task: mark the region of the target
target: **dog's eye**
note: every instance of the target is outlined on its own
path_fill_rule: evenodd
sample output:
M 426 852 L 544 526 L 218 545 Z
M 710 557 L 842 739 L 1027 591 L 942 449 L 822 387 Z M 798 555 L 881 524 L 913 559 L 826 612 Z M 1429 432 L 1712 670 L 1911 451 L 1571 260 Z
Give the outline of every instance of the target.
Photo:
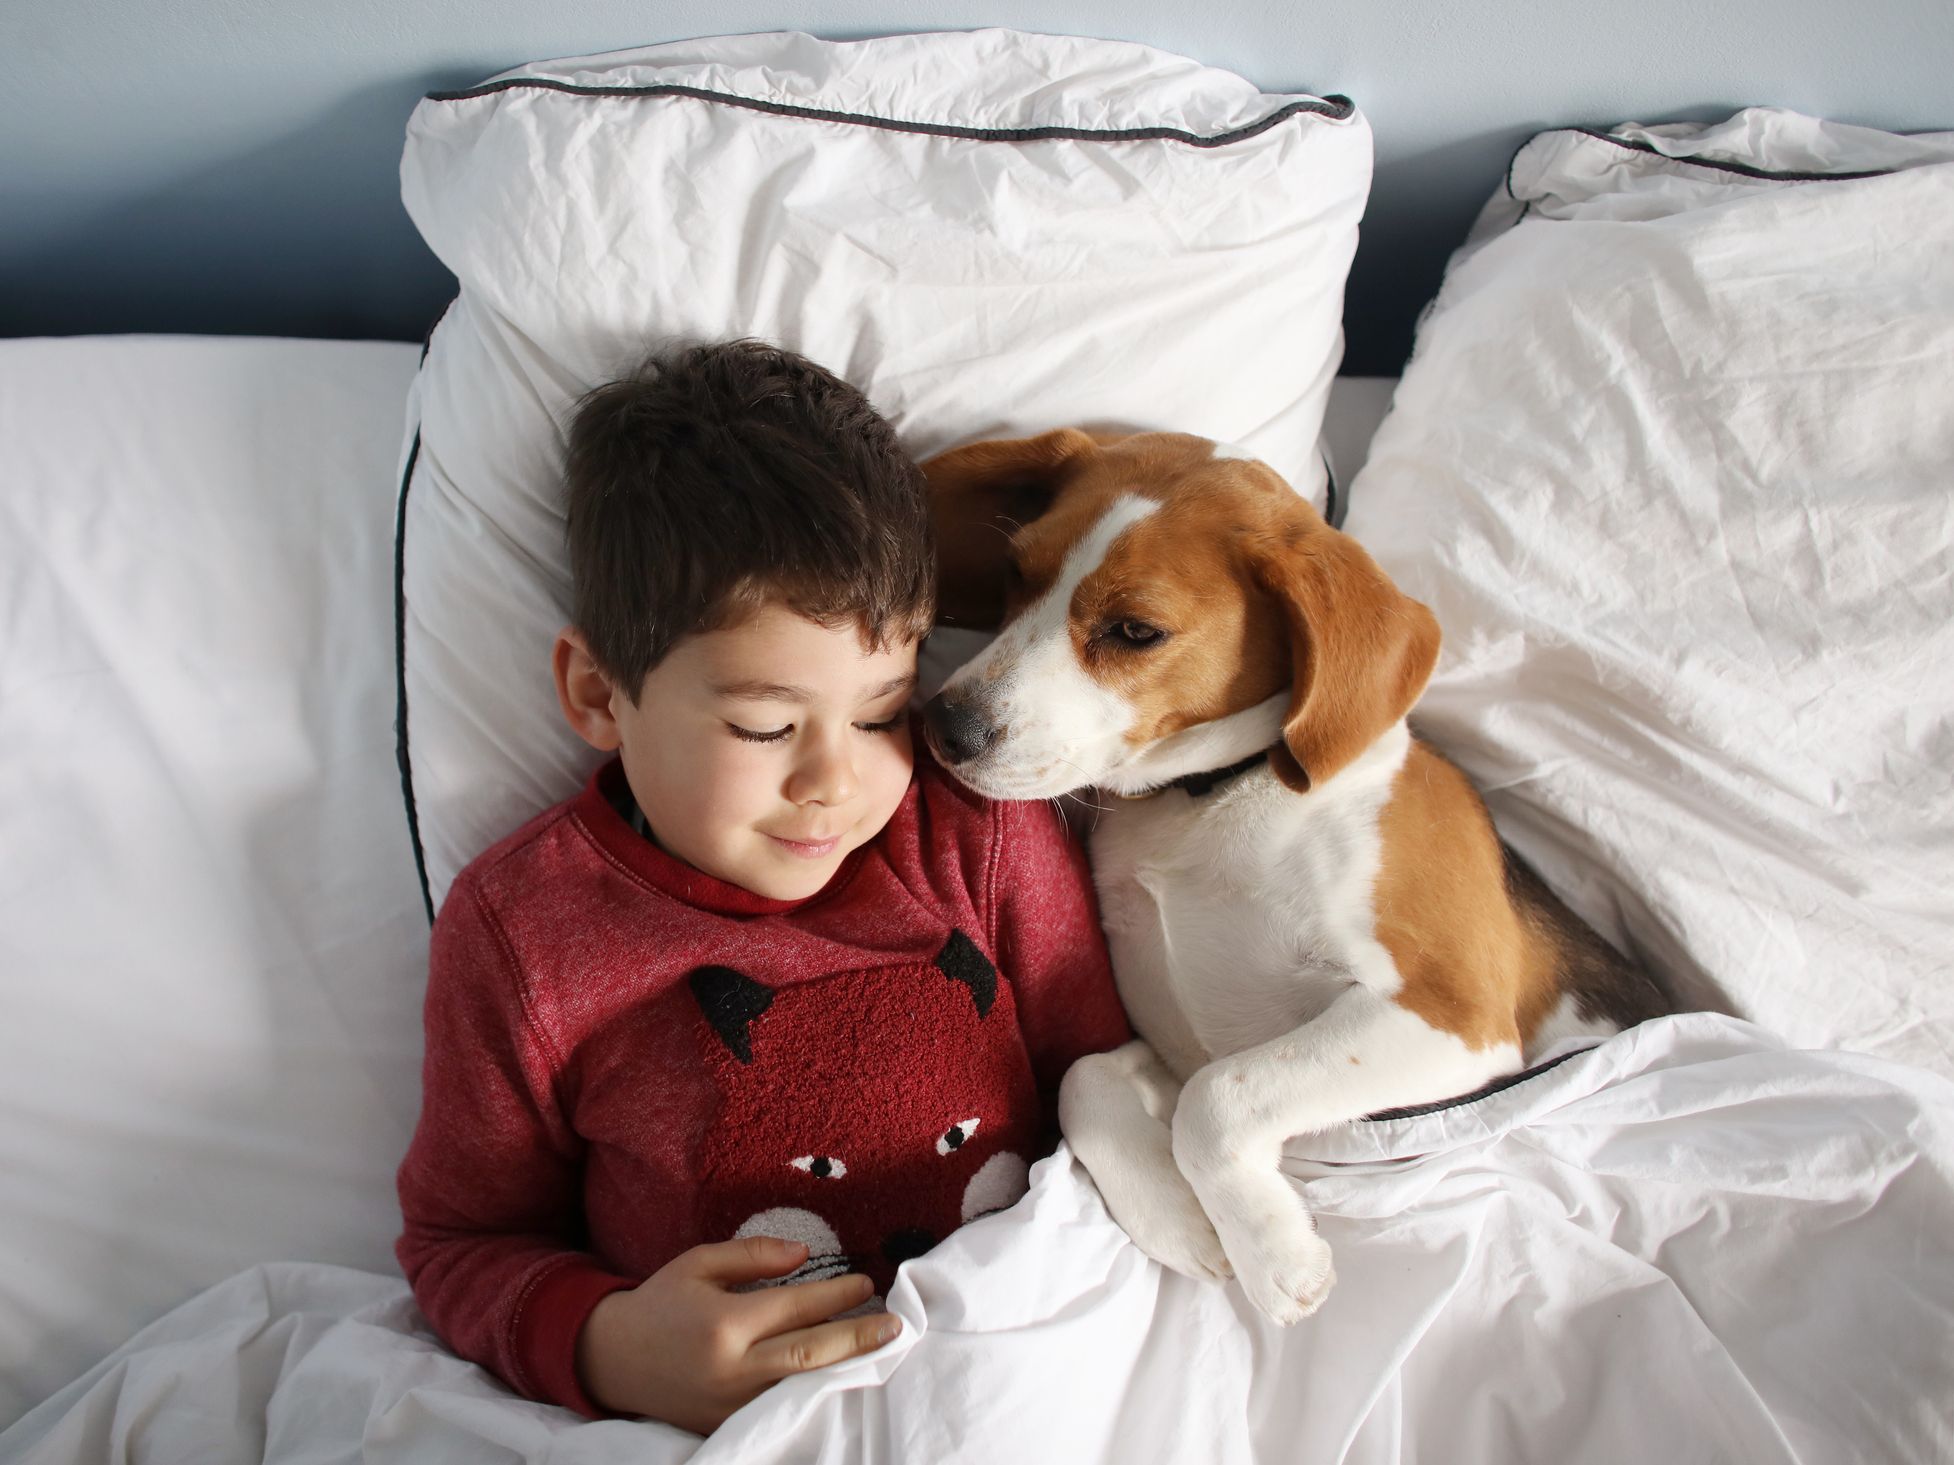
M 1161 629 L 1144 622 L 1133 620 L 1121 620 L 1111 624 L 1103 634 L 1107 638 L 1118 644 L 1130 647 L 1140 647 L 1151 646 L 1165 639 L 1167 633 Z
M 936 1142 L 936 1148 L 939 1155 L 947 1155 L 959 1149 L 976 1133 L 980 1122 L 979 1118 L 969 1118 L 952 1126 L 939 1136 Z
M 818 1178 L 837 1179 L 843 1177 L 847 1172 L 844 1162 L 837 1157 L 809 1155 L 797 1158 L 789 1162 L 793 1167 L 809 1173 Z

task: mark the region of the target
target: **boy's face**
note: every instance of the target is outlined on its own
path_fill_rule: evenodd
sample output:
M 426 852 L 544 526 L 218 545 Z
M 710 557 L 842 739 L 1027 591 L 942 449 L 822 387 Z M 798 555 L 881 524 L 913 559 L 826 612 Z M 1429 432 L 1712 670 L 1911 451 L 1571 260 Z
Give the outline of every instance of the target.
M 774 899 L 800 899 L 819 891 L 850 852 L 880 833 L 906 792 L 914 764 L 906 711 L 916 675 L 915 641 L 869 653 L 853 624 L 828 629 L 781 607 L 768 606 L 742 624 L 685 638 L 646 677 L 636 704 L 605 681 L 574 629 L 560 633 L 554 656 L 560 700 L 575 730 L 600 750 L 620 749 L 627 780 L 660 848 L 712 876 Z

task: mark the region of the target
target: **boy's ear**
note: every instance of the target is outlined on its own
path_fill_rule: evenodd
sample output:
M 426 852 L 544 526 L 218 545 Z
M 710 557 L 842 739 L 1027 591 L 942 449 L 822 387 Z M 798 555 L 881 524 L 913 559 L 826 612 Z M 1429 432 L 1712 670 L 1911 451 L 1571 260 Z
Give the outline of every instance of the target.
M 600 751 L 614 751 L 620 746 L 621 736 L 612 707 L 614 687 L 592 655 L 582 635 L 573 627 L 566 627 L 558 632 L 552 651 L 552 665 L 559 704 L 570 726 L 582 739 Z
M 1067 427 L 1030 438 L 977 442 L 945 452 L 921 464 L 927 479 L 938 562 L 937 621 L 946 625 L 971 629 L 994 629 L 1002 623 L 1008 544 L 1015 531 L 1044 513 L 1075 466 L 1097 446 L 1092 436 Z

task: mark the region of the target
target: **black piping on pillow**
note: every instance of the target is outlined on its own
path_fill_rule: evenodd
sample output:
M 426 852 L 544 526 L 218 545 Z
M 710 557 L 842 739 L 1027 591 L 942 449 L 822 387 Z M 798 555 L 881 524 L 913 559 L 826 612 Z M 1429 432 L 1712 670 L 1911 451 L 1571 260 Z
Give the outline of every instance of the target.
M 404 556 L 407 496 L 420 449 L 420 432 L 417 428 L 402 477 L 397 513 L 395 542 L 396 696 L 395 734 L 397 763 L 399 768 L 404 805 L 417 873 L 430 925 L 434 914 L 413 788 L 408 737 L 408 717 L 405 670 L 406 611 L 404 588 Z
M 1675 164 L 1708 169 L 1760 180 L 1790 182 L 1844 181 L 1885 176 L 1897 170 L 1883 169 L 1821 173 L 1766 169 L 1731 161 L 1666 153 L 1644 140 L 1618 137 L 1600 128 L 1575 126 L 1549 130 L 1532 136 L 1515 148 L 1505 173 L 1504 188 L 1509 197 L 1530 207 L 1531 201 L 1520 199 L 1513 189 L 1512 170 L 1520 152 L 1540 137 L 1555 132 L 1570 132 L 1602 141 L 1623 149 L 1649 155 Z
M 1254 123 L 1220 134 L 1205 136 L 1171 128 L 1094 129 L 1047 127 L 1015 129 L 976 128 L 900 120 L 798 106 L 673 84 L 632 87 L 605 87 L 574 84 L 547 78 L 513 78 L 459 91 L 428 93 L 425 100 L 442 103 L 462 101 L 514 89 L 547 90 L 574 96 L 632 98 L 687 97 L 779 115 L 873 127 L 891 131 L 983 141 L 1022 142 L 1059 139 L 1105 141 L 1172 140 L 1208 149 L 1250 139 L 1299 114 L 1314 114 L 1341 121 L 1355 110 L 1349 98 L 1336 94 L 1295 100 Z
M 406 610 L 404 580 L 405 533 L 408 494 L 422 443 L 418 424 L 403 470 L 398 500 L 394 552 L 395 597 L 396 709 L 395 728 L 397 765 L 400 773 L 404 807 L 420 886 L 430 925 L 435 919 L 414 793 L 409 753 L 408 714 L 405 668 L 406 634 Z M 424 368 L 432 337 L 453 301 L 427 330 L 419 363 Z

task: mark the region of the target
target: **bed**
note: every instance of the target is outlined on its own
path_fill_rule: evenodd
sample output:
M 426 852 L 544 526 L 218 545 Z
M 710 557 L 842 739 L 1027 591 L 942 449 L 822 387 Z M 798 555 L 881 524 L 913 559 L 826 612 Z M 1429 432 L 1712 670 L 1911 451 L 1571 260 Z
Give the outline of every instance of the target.
M 1 1168 L 8 1198 L 0 1276 L 0 1460 L 402 1459 L 1935 1460 L 1954 1449 L 1954 761 L 1953 421 L 1942 385 L 1954 363 L 1954 137 L 1900 138 L 1755 108 L 1714 127 L 1555 129 L 1527 145 L 1454 260 L 1402 380 L 1335 378 L 1336 306 L 1368 175 L 1359 112 L 1341 98 L 1276 98 L 1145 48 L 988 32 L 852 46 L 767 36 L 527 67 L 417 113 L 403 174 L 411 211 L 464 288 L 426 345 L 136 337 L 0 343 L 0 440 L 9 460 L 0 759 Z M 706 1441 L 660 1424 L 586 1420 L 524 1399 L 440 1346 L 393 1265 L 393 1171 L 415 1121 L 428 912 L 468 850 L 583 772 L 521 663 L 562 593 L 545 500 L 561 410 L 630 341 L 684 309 L 680 331 L 736 320 L 847 368 L 919 448 L 1058 419 L 1185 427 L 1248 444 L 1337 517 L 1441 617 L 1448 645 L 1419 725 L 1476 776 L 1504 833 L 1587 919 L 1689 992 L 1699 1010 L 1556 1054 L 1496 1093 L 1294 1141 L 1284 1157 L 1338 1255 L 1339 1288 L 1317 1318 L 1283 1332 L 1226 1289 L 1164 1273 L 1127 1243 L 1064 1148 L 1034 1167 L 1030 1195 L 906 1265 L 888 1302 L 908 1326 L 883 1352 L 779 1385 Z M 1156 281 L 1191 255 L 1265 281 L 1273 248 L 1314 284 L 1164 293 L 1158 319 L 1262 343 L 1199 381 L 1106 337 L 1107 300 L 1016 282 L 1043 351 L 984 364 L 954 331 L 898 333 L 885 312 L 938 308 L 865 283 L 894 268 L 843 183 L 869 176 L 908 240 L 940 262 L 950 222 L 1024 239 L 1077 203 L 1038 199 L 1015 173 L 1070 149 L 1113 188 L 1100 219 L 1145 206 Z M 606 215 L 546 145 L 558 125 L 593 140 L 589 167 L 673 169 L 733 141 L 770 177 L 810 129 L 869 148 L 796 204 L 782 264 L 690 268 L 708 226 L 744 238 L 765 188 L 724 176 L 695 219 Z M 661 276 L 618 283 L 579 275 L 577 229 L 641 228 Z M 981 105 L 1037 95 L 1079 136 L 981 140 Z M 933 107 L 934 129 L 859 129 L 905 102 Z M 646 105 L 678 97 L 707 109 L 674 138 Z M 548 218 L 552 269 L 517 280 L 496 262 L 533 254 Z M 1128 151 L 1148 128 L 1172 164 L 1153 174 Z M 964 262 L 993 285 L 1027 249 Z M 949 155 L 983 183 L 939 185 Z

